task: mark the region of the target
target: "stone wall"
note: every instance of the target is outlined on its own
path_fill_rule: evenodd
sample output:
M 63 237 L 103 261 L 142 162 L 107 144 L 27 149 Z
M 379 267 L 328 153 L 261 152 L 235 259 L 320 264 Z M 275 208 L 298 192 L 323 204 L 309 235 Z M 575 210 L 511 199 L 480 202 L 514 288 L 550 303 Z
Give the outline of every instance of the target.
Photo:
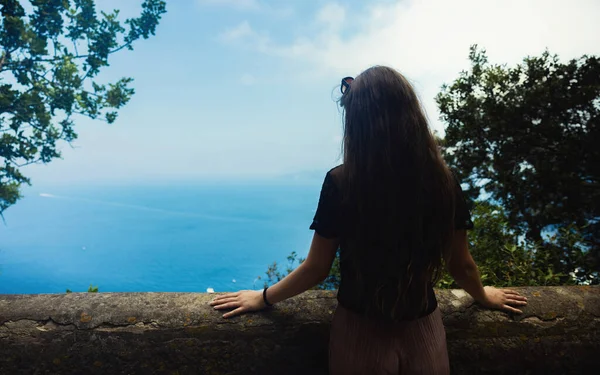
M 272 310 L 225 320 L 207 304 L 215 295 L 180 293 L 77 293 L 61 295 L 0 295 L 0 374 L 256 374 L 327 374 L 328 326 L 336 306 L 335 293 L 313 291 L 282 303 Z M 480 309 L 462 290 L 436 290 L 443 314 L 453 374 L 574 374 L 595 373 L 600 366 L 600 287 L 532 287 L 519 289 L 530 301 L 522 316 L 510 316 L 500 312 Z

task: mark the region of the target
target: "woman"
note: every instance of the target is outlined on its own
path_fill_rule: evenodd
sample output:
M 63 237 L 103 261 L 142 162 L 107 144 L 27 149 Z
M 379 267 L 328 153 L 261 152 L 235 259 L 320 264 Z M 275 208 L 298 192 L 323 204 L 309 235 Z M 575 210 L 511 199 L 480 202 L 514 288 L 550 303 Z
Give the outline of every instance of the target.
M 468 251 L 466 230 L 471 229 L 472 224 L 460 186 L 444 162 L 413 88 L 401 74 L 388 67 L 372 67 L 353 79 L 349 77 L 342 80 L 340 105 L 344 108 L 344 164 L 326 173 L 317 210 L 311 227 L 315 232 L 307 259 L 288 276 L 270 288 L 259 291 L 242 291 L 217 297 L 211 304 L 217 309 L 232 309 L 224 318 L 261 309 L 301 293 L 321 282 L 328 274 L 338 248 L 340 252 L 341 281 L 338 293 L 338 307 L 333 319 L 330 344 L 330 369 L 332 374 L 448 374 L 449 370 L 444 327 L 432 287 L 437 280 L 444 264 L 457 283 L 482 305 L 515 313 L 522 313 L 516 307 L 526 305 L 526 298 L 513 291 L 482 286 L 477 267 Z

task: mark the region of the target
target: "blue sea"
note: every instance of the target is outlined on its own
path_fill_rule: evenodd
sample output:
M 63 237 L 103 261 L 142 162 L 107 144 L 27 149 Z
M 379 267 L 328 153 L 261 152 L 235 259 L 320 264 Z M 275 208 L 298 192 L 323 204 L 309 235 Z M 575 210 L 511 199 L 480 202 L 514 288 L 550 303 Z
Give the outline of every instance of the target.
M 262 287 L 267 267 L 275 261 L 286 267 L 286 256 L 295 251 L 303 257 L 307 254 L 312 236 L 309 226 L 318 200 L 320 182 L 308 183 L 203 183 L 172 185 L 45 187 L 34 186 L 25 190 L 23 199 L 5 212 L 5 224 L 0 223 L 0 293 L 63 293 L 68 289 L 77 292 L 87 291 L 90 285 L 98 286 L 100 292 L 161 291 L 166 292 L 204 292 L 211 288 L 218 292 Z

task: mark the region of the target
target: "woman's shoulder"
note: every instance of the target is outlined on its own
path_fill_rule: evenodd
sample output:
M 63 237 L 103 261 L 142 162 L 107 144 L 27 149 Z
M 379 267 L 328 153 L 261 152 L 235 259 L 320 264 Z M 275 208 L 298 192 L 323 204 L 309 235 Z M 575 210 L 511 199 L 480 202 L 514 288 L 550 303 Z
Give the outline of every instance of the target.
M 338 165 L 327 172 L 324 182 L 329 185 L 339 186 L 342 177 L 343 165 Z
M 341 164 L 333 168 L 327 172 L 327 176 L 331 176 L 337 179 L 339 179 L 342 173 L 343 168 L 343 164 Z
M 324 195 L 332 195 L 337 194 L 340 185 L 341 175 L 341 169 L 342 165 L 337 166 L 328 171 L 325 176 L 322 187 L 322 193 L 327 193 Z

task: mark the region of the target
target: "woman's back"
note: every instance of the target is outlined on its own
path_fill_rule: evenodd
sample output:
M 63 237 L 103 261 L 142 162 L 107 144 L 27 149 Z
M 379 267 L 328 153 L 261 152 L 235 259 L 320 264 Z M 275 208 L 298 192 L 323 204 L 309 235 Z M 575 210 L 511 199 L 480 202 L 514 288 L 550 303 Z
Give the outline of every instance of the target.
M 341 99 L 345 114 L 344 123 L 344 164 L 330 171 L 325 178 L 319 205 L 312 228 L 325 237 L 336 237 L 340 239 L 341 283 L 338 296 L 341 304 L 356 312 L 387 321 L 399 321 L 419 318 L 433 312 L 437 306 L 432 288 L 441 268 L 443 253 L 447 250 L 457 223 L 468 221 L 468 212 L 461 197 L 457 195 L 460 189 L 443 161 L 412 87 L 398 72 L 386 67 L 375 67 L 367 70 L 351 83 Z

